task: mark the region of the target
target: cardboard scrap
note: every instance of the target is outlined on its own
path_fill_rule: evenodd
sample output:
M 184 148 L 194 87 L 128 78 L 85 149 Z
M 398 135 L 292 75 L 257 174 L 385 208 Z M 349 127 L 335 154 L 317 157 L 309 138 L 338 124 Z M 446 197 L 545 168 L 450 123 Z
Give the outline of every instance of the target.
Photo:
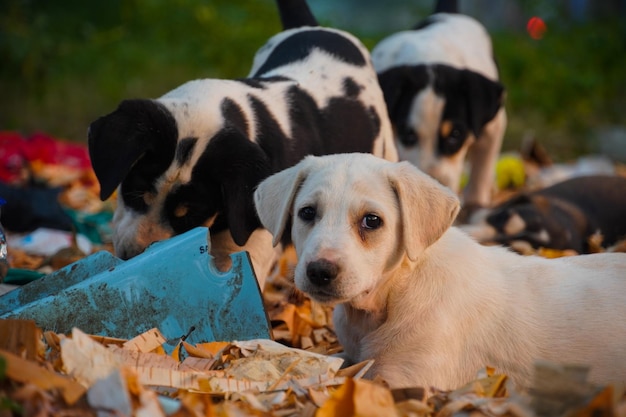
M 167 340 L 161 333 L 158 329 L 154 328 L 148 331 L 141 334 L 128 341 L 123 344 L 124 349 L 136 351 L 141 352 L 149 352 L 154 350 L 164 344 Z
M 36 359 L 43 348 L 41 341 L 42 337 L 42 331 L 38 328 L 33 320 L 9 319 L 0 320 L 0 349 L 4 349 L 24 358 L 32 360 Z
M 97 380 L 105 378 L 122 365 L 121 359 L 102 345 L 96 342 L 88 335 L 74 327 L 71 338 L 65 338 L 61 340 L 61 356 L 64 366 L 66 372 L 86 388 L 92 386 Z
M 301 388 L 328 383 L 336 384 L 344 381 L 333 378 L 344 360 L 336 358 L 287 347 L 271 340 L 256 340 L 232 343 L 223 348 L 222 354 L 230 356 L 232 351 L 237 350 L 237 358 L 229 361 L 227 366 L 220 369 L 212 369 L 216 363 L 215 359 L 191 357 L 180 363 L 170 356 L 137 350 L 136 342 L 125 344 L 123 348 L 115 345 L 104 347 L 80 330 L 74 329 L 71 337 L 61 340 L 61 354 L 65 370 L 86 387 L 90 387 L 97 381 L 124 367 L 134 371 L 141 385 L 172 388 L 211 393 L 222 393 L 252 390 L 259 392 L 286 389 L 294 380 Z M 201 347 L 186 348 L 200 356 L 212 356 L 209 352 L 203 353 Z M 150 336 L 145 334 L 132 340 L 146 340 Z M 152 343 L 147 343 L 148 348 L 154 350 Z M 148 334 L 158 335 L 153 329 Z

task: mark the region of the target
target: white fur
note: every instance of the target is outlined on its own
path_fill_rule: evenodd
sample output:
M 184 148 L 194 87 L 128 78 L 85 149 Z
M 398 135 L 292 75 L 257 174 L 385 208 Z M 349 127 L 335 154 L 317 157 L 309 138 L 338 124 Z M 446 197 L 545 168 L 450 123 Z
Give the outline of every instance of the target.
M 381 376 L 393 387 L 434 386 L 443 389 L 454 389 L 474 379 L 478 371 L 492 365 L 523 387 L 531 381 L 534 361 L 538 359 L 591 366 L 590 379 L 595 382 L 626 381 L 626 254 L 595 254 L 549 260 L 535 256 L 523 257 L 501 247 L 482 246 L 451 224 L 460 207 L 457 198 L 446 188 L 408 163 L 392 163 L 364 153 L 307 158 L 297 165 L 270 177 L 261 183 L 255 193 L 255 204 L 263 224 L 279 239 L 287 222 L 292 218 L 292 236 L 299 259 L 295 274 L 296 285 L 318 301 L 337 304 L 334 311 L 335 329 L 347 357 L 354 362 L 374 358 L 375 362 L 368 376 Z M 307 275 L 307 264 L 323 258 L 339 267 L 338 275 L 326 286 L 314 285 Z M 382 226 L 371 231 L 360 226 L 366 214 L 375 214 L 382 219 Z M 313 222 L 304 221 L 297 215 L 303 207 L 314 207 L 317 214 Z
M 492 56 L 492 43 L 489 35 L 483 26 L 474 19 L 466 15 L 441 13 L 431 17 L 437 22 L 419 30 L 410 30 L 398 32 L 380 41 L 372 51 L 372 58 L 375 68 L 379 72 L 398 65 L 412 65 L 416 63 L 430 64 L 435 63 L 447 64 L 455 67 L 470 69 L 494 80 L 498 80 L 498 71 Z

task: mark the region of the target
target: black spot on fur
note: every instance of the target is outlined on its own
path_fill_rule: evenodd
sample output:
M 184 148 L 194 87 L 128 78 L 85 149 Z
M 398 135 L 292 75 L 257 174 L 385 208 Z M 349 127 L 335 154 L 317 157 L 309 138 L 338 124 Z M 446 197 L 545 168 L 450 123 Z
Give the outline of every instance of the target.
M 253 110 L 255 114 L 256 123 L 255 127 L 257 131 L 256 141 L 265 154 L 269 156 L 269 160 L 271 164 L 271 172 L 276 172 L 295 163 L 291 158 L 292 154 L 289 151 L 288 143 L 289 139 L 281 129 L 277 121 L 269 110 L 266 104 L 260 99 L 251 95 L 249 99 Z
M 250 135 L 248 123 L 245 114 L 239 105 L 233 100 L 228 98 L 224 98 L 221 105 L 221 109 L 224 120 L 226 125 L 230 128 L 236 129 L 240 131 L 243 135 L 248 136 Z
M 289 111 L 292 128 L 291 136 L 292 140 L 293 152 L 292 161 L 296 162 L 303 157 L 309 154 L 318 155 L 322 154 L 324 150 L 322 139 L 322 135 L 324 131 L 321 118 L 321 112 L 312 97 L 300 88 L 294 86 L 287 91 L 286 100 L 292 104 Z
M 343 87 L 345 94 L 347 97 L 356 98 L 360 93 L 363 88 L 363 87 L 356 83 L 356 82 L 353 78 L 349 77 L 345 77 L 343 81 Z
M 338 60 L 357 66 L 366 66 L 366 60 L 360 50 L 354 45 L 352 41 L 337 33 L 321 29 L 311 29 L 296 33 L 282 41 L 271 53 L 267 58 L 266 62 L 258 69 L 254 76 L 257 77 L 273 69 L 287 65 L 304 59 L 311 54 L 312 50 L 316 48 L 332 55 Z
M 187 162 L 191 156 L 194 148 L 199 138 L 184 138 L 179 140 L 176 150 L 175 157 L 177 164 L 181 166 Z
M 376 115 L 372 115 L 359 101 L 347 99 L 343 97 L 335 97 L 329 101 L 328 105 L 324 110 L 322 114 L 323 131 L 326 132 L 323 137 L 324 145 L 325 149 L 332 149 L 334 153 L 362 152 L 364 153 L 372 151 L 371 147 L 374 140 L 379 133 L 380 121 Z

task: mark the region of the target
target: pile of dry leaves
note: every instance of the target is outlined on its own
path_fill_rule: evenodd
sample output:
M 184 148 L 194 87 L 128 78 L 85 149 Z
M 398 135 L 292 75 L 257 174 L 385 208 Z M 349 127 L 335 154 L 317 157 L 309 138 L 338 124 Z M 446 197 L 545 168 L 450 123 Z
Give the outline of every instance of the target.
M 367 362 L 339 370 L 342 360 L 335 357 L 292 348 L 270 340 L 256 340 L 241 342 L 218 342 L 190 345 L 182 341 L 172 354 L 167 355 L 162 347 L 166 340 L 155 328 L 128 341 L 87 335 L 76 328 L 70 336 L 41 331 L 30 321 L 0 319 L 0 416 L 152 416 L 307 416 L 330 417 L 359 416 L 436 416 L 462 415 L 483 416 L 626 416 L 626 400 L 623 396 L 623 387 L 598 387 L 585 383 L 585 370 L 575 368 L 567 369 L 548 364 L 538 364 L 536 384 L 526 393 L 515 392 L 504 375 L 494 375 L 488 369 L 472 383 L 449 393 L 429 388 L 389 390 L 382 381 L 369 381 L 359 378 L 372 363 Z
M 88 335 L 76 328 L 71 334 L 44 333 L 32 321 L 0 320 L 0 416 L 186 416 L 307 416 L 330 417 L 359 416 L 443 416 L 460 415 L 483 416 L 626 416 L 626 399 L 624 387 L 610 386 L 598 387 L 587 383 L 585 369 L 559 367 L 552 364 L 538 364 L 535 384 L 525 393 L 514 390 L 505 375 L 495 375 L 488 368 L 473 382 L 454 391 L 444 392 L 432 387 L 418 387 L 414 389 L 390 390 L 383 381 L 370 381 L 360 378 L 372 364 L 366 362 L 341 370 L 342 360 L 329 354 L 340 351 L 330 320 L 331 309 L 317 304 L 298 292 L 288 278 L 295 262 L 295 255 L 289 251 L 282 259 L 275 275 L 270 279 L 265 291 L 266 306 L 272 325 L 275 340 L 227 341 L 191 345 L 182 340 L 169 355 L 164 348 L 166 340 L 156 328 L 128 340 Z

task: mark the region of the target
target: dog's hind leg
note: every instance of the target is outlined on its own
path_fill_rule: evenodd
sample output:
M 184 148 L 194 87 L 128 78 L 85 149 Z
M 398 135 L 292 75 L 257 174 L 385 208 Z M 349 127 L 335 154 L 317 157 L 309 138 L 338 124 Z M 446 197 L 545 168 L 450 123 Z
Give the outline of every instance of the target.
M 284 30 L 306 26 L 317 26 L 319 25 L 316 19 L 311 12 L 305 0 L 276 0 L 282 24 Z

